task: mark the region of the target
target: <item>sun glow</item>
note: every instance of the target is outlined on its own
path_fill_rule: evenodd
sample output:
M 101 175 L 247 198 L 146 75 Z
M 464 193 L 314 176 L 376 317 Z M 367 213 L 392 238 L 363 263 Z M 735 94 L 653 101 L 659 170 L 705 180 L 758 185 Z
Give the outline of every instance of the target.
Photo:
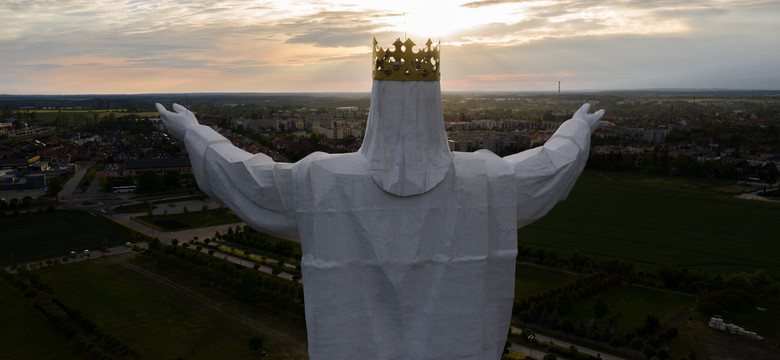
M 378 30 L 394 33 L 402 34 L 410 37 L 441 38 L 479 26 L 493 23 L 512 24 L 523 21 L 525 17 L 521 10 L 516 5 L 510 9 L 510 7 L 501 5 L 473 8 L 462 6 L 470 1 L 436 2 L 424 2 L 417 0 L 402 0 L 393 2 L 393 8 L 385 8 L 390 14 L 377 17 L 377 22 L 385 24 Z M 371 6 L 375 8 L 380 5 L 372 2 Z

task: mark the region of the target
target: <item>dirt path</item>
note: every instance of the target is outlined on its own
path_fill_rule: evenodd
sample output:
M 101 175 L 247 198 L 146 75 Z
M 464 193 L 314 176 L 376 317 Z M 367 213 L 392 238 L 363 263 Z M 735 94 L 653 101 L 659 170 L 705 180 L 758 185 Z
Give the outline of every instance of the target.
M 191 289 L 159 274 L 129 262 L 127 256 L 115 256 L 115 263 L 187 295 L 214 311 L 231 318 L 238 323 L 243 324 L 275 341 L 286 344 L 290 346 L 289 350 L 293 351 L 305 356 L 307 355 L 307 345 L 296 336 L 283 331 L 271 324 L 267 324 L 259 322 L 253 319 L 252 314 L 247 313 L 236 308 L 236 306 L 223 306 L 234 303 L 234 301 L 220 302 Z

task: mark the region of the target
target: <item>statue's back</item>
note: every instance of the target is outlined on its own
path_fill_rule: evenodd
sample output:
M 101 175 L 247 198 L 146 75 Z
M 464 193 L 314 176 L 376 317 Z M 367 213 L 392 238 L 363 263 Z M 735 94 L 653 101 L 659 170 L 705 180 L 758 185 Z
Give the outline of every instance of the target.
M 337 155 L 315 154 L 294 167 L 296 213 L 303 250 L 302 263 L 311 359 L 497 359 L 503 349 L 513 297 L 514 267 L 516 252 L 516 213 L 514 171 L 506 162 L 489 152 L 454 153 L 452 169 L 441 183 L 424 194 L 402 197 L 385 192 L 372 179 L 366 169 L 365 162 L 358 153 Z

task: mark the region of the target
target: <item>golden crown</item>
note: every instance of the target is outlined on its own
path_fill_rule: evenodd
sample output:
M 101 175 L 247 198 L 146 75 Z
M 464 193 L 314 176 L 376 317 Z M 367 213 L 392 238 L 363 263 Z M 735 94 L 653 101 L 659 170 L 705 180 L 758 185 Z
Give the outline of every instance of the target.
M 415 53 L 413 49 L 416 45 L 410 38 L 403 42 L 399 38 L 393 43 L 394 49 L 383 49 L 377 45 L 375 37 L 373 43 L 373 63 L 372 78 L 378 80 L 436 81 L 441 79 L 439 70 L 440 62 L 440 57 L 439 42 L 434 46 L 429 38 L 425 46 Z

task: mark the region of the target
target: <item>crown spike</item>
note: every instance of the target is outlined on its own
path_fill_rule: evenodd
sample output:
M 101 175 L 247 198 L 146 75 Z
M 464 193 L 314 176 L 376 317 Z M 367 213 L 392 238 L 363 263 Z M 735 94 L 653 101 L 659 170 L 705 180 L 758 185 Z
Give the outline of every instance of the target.
M 435 81 L 440 80 L 439 65 L 440 52 L 439 51 L 440 41 L 435 45 L 429 38 L 424 48 L 420 48 L 417 52 L 413 51 L 416 45 L 410 38 L 403 41 L 399 38 L 392 44 L 393 48 L 382 49 L 374 37 L 372 54 L 373 60 L 372 78 L 378 80 L 425 81 Z

